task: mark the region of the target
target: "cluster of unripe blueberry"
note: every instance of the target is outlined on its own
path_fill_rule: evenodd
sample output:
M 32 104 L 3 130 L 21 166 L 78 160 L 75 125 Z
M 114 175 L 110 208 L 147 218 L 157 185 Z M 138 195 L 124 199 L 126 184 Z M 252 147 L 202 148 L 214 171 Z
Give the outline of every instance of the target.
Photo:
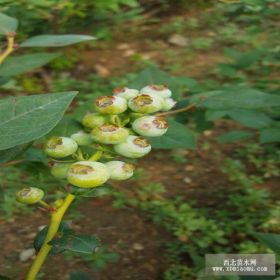
M 176 103 L 171 97 L 172 93 L 165 85 L 148 85 L 139 91 L 135 89 L 131 89 L 126 87 L 114 89 L 113 95 L 107 96 L 101 96 L 96 99 L 94 106 L 95 112 L 86 114 L 82 120 L 84 130 L 73 134 L 69 137 L 52 137 L 46 142 L 45 149 L 45 153 L 52 158 L 51 172 L 53 176 L 67 180 L 70 185 L 80 188 L 92 188 L 100 186 L 110 179 L 115 180 L 125 180 L 129 178 L 133 175 L 134 167 L 132 164 L 119 160 L 112 160 L 105 162 L 103 159 L 110 159 L 120 156 L 133 159 L 143 157 L 151 151 L 151 146 L 149 142 L 145 137 L 159 137 L 166 133 L 168 129 L 168 124 L 162 112 L 168 111 L 174 107 Z M 94 147 L 95 151 L 94 155 L 88 156 L 83 153 L 81 149 L 84 146 Z M 24 197 L 21 193 L 29 193 L 27 188 L 18 193 L 18 201 L 24 202 Z M 41 189 L 36 192 L 34 187 L 29 189 L 33 189 L 33 194 L 40 194 L 40 201 L 42 197 Z M 36 199 L 31 199 L 29 203 L 33 204 Z

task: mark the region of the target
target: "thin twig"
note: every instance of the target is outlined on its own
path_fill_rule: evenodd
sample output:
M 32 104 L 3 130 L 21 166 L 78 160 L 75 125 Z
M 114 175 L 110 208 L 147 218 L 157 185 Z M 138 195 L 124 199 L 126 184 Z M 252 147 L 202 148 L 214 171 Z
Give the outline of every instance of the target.
M 183 108 L 171 111 L 164 112 L 162 113 L 156 114 L 156 116 L 168 116 L 184 112 L 188 111 L 194 108 L 197 105 L 194 103 L 192 104 L 191 104 Z
M 13 166 L 11 165 L 16 165 L 23 162 L 25 160 L 23 159 L 19 159 L 21 160 L 16 160 L 4 163 L 2 163 L 0 164 L 0 168 L 2 167 Z
M 7 40 L 7 47 L 0 55 L 0 64 L 2 64 L 5 59 L 11 54 L 9 53 L 12 53 L 14 49 L 14 43 L 15 33 L 12 32 L 8 34 L 6 38 Z

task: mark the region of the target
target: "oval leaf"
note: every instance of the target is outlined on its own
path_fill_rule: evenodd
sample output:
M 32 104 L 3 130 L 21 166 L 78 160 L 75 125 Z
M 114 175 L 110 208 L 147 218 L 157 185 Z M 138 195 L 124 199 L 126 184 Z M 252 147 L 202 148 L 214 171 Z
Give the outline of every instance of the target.
M 41 67 L 60 55 L 60 53 L 34 53 L 36 54 L 19 55 L 21 56 L 10 57 L 3 62 L 4 63 L 0 65 L 0 76 L 4 77 L 8 77 L 20 74 L 31 71 L 32 70 Z
M 18 20 L 14 18 L 8 16 L 2 13 L 0 13 L 0 34 L 6 35 L 7 34 L 10 32 L 15 32 L 17 30 L 18 24 Z
M 76 94 L 78 92 L 62 92 L 64 93 L 45 94 L 29 96 L 23 96 L 5 99 L 0 101 L 0 150 L 3 150 L 32 141 L 41 137 L 50 131 L 58 122 L 62 118 L 65 111 Z
M 77 271 L 73 272 L 71 272 L 70 276 L 70 280 L 94 280 L 94 278 L 86 273 Z
M 265 143 L 280 142 L 280 128 L 275 127 L 271 127 L 271 128 L 264 129 L 260 131 L 260 143 Z
M 23 47 L 61 47 L 70 45 L 78 43 L 95 39 L 96 38 L 91 36 L 85 35 L 41 35 L 33 37 L 32 37 L 23 42 L 20 46 Z

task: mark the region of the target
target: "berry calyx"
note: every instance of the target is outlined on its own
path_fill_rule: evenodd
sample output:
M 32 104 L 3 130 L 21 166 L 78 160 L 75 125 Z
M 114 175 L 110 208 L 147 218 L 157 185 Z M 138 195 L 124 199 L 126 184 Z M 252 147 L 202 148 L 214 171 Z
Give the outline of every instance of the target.
M 164 101 L 160 96 L 154 94 L 146 93 L 142 93 L 131 99 L 129 99 L 128 103 L 128 107 L 133 111 L 137 113 L 149 114 L 152 113 L 160 111 L 163 105 Z
M 133 130 L 139 134 L 139 135 L 149 137 L 156 137 L 161 136 L 167 132 L 168 128 L 169 127 L 165 117 L 157 116 L 145 116 L 135 120 L 132 125 Z
M 162 111 L 168 111 L 172 109 L 176 104 L 177 103 L 174 99 L 170 98 L 166 98 L 164 101 L 162 108 Z
M 110 174 L 106 165 L 102 163 L 98 162 L 88 161 L 82 161 L 72 164 L 68 171 L 67 178 L 68 182 L 73 185 L 77 187 L 84 188 L 93 188 L 99 186 L 103 184 L 109 179 L 110 175 Z
M 133 176 L 133 172 L 135 168 L 132 164 L 127 163 L 120 161 L 109 161 L 111 162 L 107 162 L 106 165 L 110 173 L 110 179 L 115 180 L 124 180 L 128 179 Z
M 82 124 L 86 127 L 90 128 L 94 128 L 103 125 L 106 121 L 106 117 L 101 115 L 98 113 L 89 113 L 85 115 L 82 120 Z
M 140 93 L 149 93 L 156 94 L 163 98 L 167 98 L 171 97 L 172 93 L 170 89 L 165 85 L 148 85 L 141 89 Z
M 129 99 L 134 97 L 139 94 L 139 91 L 136 89 L 131 89 L 127 87 L 118 87 L 113 90 L 113 95 L 116 96 L 124 98 L 128 100 Z
M 21 203 L 28 204 L 33 204 L 37 203 L 43 198 L 44 194 L 43 190 L 39 189 L 40 188 L 29 187 L 28 188 L 24 188 L 20 190 L 16 193 L 16 200 Z
M 50 156 L 54 158 L 61 158 L 69 156 L 76 152 L 76 151 L 78 148 L 78 146 L 76 142 L 72 139 L 68 137 L 51 137 L 47 142 L 45 148 L 45 153 Z
M 124 98 L 116 96 L 101 96 L 96 99 L 95 104 L 96 110 L 102 114 L 113 114 L 111 115 L 123 113 L 127 108 L 127 102 Z
M 69 163 L 55 163 L 51 168 L 51 174 L 55 177 L 61 179 L 65 179 L 67 177 L 68 171 L 70 167 L 73 164 Z
M 147 154 L 151 151 L 151 146 L 148 141 L 148 140 L 142 137 L 131 135 L 127 137 L 125 141 L 119 144 L 114 145 L 114 150 L 119 154 L 126 157 L 131 158 L 138 158 L 143 156 Z
M 117 144 L 122 142 L 128 137 L 129 133 L 127 129 L 118 126 L 113 124 L 105 124 L 92 130 L 91 135 L 92 135 L 94 140 L 100 143 L 107 144 Z
M 88 134 L 83 131 L 79 131 L 79 132 L 72 134 L 71 137 L 79 146 L 85 146 L 90 145 L 93 141 L 92 136 Z

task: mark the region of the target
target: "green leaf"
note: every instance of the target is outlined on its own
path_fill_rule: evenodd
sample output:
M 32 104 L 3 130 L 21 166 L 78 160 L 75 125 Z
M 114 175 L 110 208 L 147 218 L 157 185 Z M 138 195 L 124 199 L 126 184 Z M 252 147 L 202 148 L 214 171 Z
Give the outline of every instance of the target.
M 25 73 L 35 69 L 41 67 L 60 55 L 60 53 L 36 53 L 34 54 L 29 54 L 12 57 L 7 58 L 0 66 L 0 76 L 4 77 L 8 77 Z
M 94 280 L 94 278 L 93 277 L 88 275 L 88 274 L 83 272 L 75 271 L 76 272 L 71 272 L 70 276 L 70 280 Z
M 280 236 L 279 234 L 265 233 L 258 233 L 256 232 L 252 234 L 264 244 L 272 250 L 278 255 L 280 255 Z
M 0 34 L 6 35 L 7 34 L 10 32 L 15 32 L 17 30 L 18 24 L 18 20 L 14 18 L 8 16 L 2 13 L 0 13 Z
M 1 151 L 0 156 L 0 163 L 2 163 L 10 161 L 14 159 L 25 152 L 29 147 L 30 147 L 31 143 L 27 143 L 27 144 L 16 146 L 15 147 L 4 150 Z
M 258 90 L 246 88 L 237 87 L 233 87 L 222 91 L 220 92 L 222 93 L 209 95 L 209 93 L 204 94 L 207 98 L 206 100 L 202 101 L 199 105 L 212 109 L 221 109 L 221 110 L 237 108 L 248 109 L 264 109 L 269 107 L 273 107 L 280 106 L 280 96 L 275 95 L 262 92 Z
M 166 134 L 160 137 L 149 138 L 152 145 L 152 147 L 156 148 L 167 149 L 185 148 L 194 149 L 196 145 L 196 140 L 194 134 L 184 125 L 177 122 L 170 118 L 168 122 L 170 126 Z
M 47 235 L 47 234 L 49 227 L 47 226 L 46 225 L 43 229 L 38 232 L 33 242 L 33 246 L 36 251 L 38 252 L 43 244 L 44 241 Z M 68 222 L 64 221 L 62 221 L 59 227 L 57 234 L 58 236 L 62 236 L 66 234 L 69 234 L 74 232 L 70 227 Z M 51 253 L 54 254 L 61 252 L 62 251 L 58 249 L 60 248 L 54 248 L 54 246 L 51 250 Z
M 241 131 L 235 130 L 237 131 L 232 131 L 224 134 L 218 137 L 218 142 L 221 143 L 226 143 L 240 141 L 245 140 L 254 136 L 255 135 L 251 132 L 245 131 Z
M 78 43 L 95 39 L 95 37 L 84 35 L 72 35 L 68 34 L 70 35 L 40 35 L 33 37 L 30 38 L 23 42 L 20 46 L 23 47 L 61 47 L 70 45 Z
M 241 109 L 234 109 L 227 112 L 227 115 L 233 119 L 234 120 L 241 123 L 241 124 L 251 128 L 255 128 L 258 129 L 263 128 L 269 126 L 272 122 L 272 120 L 264 113 L 257 111 Z
M 59 238 L 56 238 L 49 242 L 53 247 L 62 251 L 64 250 L 68 250 L 74 252 L 86 254 L 92 254 L 97 251 L 100 245 L 100 242 L 96 237 L 87 235 L 66 234 Z
M 60 119 L 62 118 L 65 111 L 76 94 L 78 92 L 62 92 L 64 93 L 45 94 L 29 96 L 23 96 L 8 98 L 0 100 L 0 150 L 5 150 L 18 145 L 24 144 L 39 138 L 48 133 L 52 128 L 56 126 Z
M 270 128 L 264 129 L 260 131 L 260 143 L 264 143 L 279 142 L 280 140 L 280 128 L 276 128 Z

